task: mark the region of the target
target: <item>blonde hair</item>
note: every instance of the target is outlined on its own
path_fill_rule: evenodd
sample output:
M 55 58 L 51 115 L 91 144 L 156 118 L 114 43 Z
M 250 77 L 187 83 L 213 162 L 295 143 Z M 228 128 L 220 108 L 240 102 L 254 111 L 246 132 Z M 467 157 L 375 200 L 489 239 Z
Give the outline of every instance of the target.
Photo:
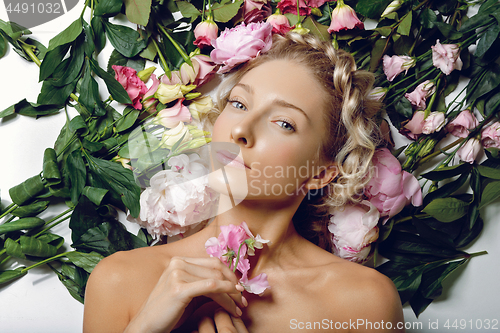
M 323 161 L 336 162 L 339 173 L 335 180 L 328 184 L 319 195 L 309 196 L 303 200 L 293 219 L 295 227 L 301 235 L 326 249 L 331 251 L 331 241 L 327 228 L 330 208 L 342 206 L 348 203 L 359 201 L 364 187 L 370 178 L 371 160 L 379 139 L 379 130 L 372 117 L 380 110 L 380 103 L 367 97 L 374 81 L 374 75 L 369 72 L 357 70 L 354 58 L 348 53 L 342 50 L 335 50 L 331 43 L 321 41 L 313 35 L 301 35 L 291 32 L 284 36 L 274 35 L 272 49 L 238 68 L 224 80 L 218 91 L 217 106 L 214 111 L 208 115 L 212 123 L 224 108 L 231 90 L 247 72 L 265 62 L 272 60 L 289 60 L 308 69 L 324 88 L 326 99 L 325 111 L 326 135 L 323 146 L 318 149 L 318 158 Z

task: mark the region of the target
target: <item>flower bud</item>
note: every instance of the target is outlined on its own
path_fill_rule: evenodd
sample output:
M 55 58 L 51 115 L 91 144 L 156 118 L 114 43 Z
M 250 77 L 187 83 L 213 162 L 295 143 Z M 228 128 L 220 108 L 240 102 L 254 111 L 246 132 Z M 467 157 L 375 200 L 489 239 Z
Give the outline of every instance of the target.
M 205 114 L 213 108 L 214 106 L 213 102 L 210 96 L 209 97 L 208 95 L 201 98 L 198 98 L 194 100 L 193 101 L 189 106 L 189 110 L 193 118 L 197 120 L 200 120 L 200 116 L 201 114 Z
M 190 141 L 186 149 L 195 149 L 199 148 L 204 145 L 211 142 L 212 140 L 212 138 L 203 137 L 199 137 Z
M 309 33 L 310 31 L 309 29 L 302 27 L 302 24 L 300 23 L 298 23 L 292 31 L 297 33 L 301 35 L 305 35 Z
M 389 14 L 396 11 L 397 10 L 401 7 L 401 2 L 398 0 L 394 0 L 388 5 L 382 14 L 381 17 L 387 16 Z
M 438 141 L 435 139 L 428 137 L 422 142 L 421 147 L 417 154 L 417 157 L 422 158 L 431 153 L 434 149 L 434 148 Z
M 481 148 L 481 142 L 476 138 L 471 138 L 473 139 L 469 139 L 457 152 L 457 156 L 459 157 L 460 160 L 469 163 L 473 164 L 478 155 Z
M 194 30 L 194 34 L 196 39 L 193 43 L 200 48 L 211 46 L 211 41 L 216 39 L 218 34 L 218 27 L 216 23 L 209 17 L 207 20 L 199 23 Z
M 428 190 L 428 194 L 429 193 L 433 192 L 439 188 L 438 185 L 438 181 L 433 181 L 431 185 Z
M 424 120 L 422 128 L 422 133 L 425 134 L 432 134 L 432 133 L 440 131 L 444 126 L 446 121 L 444 112 L 436 111 L 435 112 L 431 112 Z
M 322 17 L 322 13 L 320 9 L 316 7 L 312 7 L 311 10 L 311 14 L 312 14 L 318 17 Z
M 144 69 L 138 72 L 137 75 L 141 81 L 142 81 L 145 83 L 148 81 L 151 75 L 156 69 L 156 67 L 152 66 L 151 67 Z

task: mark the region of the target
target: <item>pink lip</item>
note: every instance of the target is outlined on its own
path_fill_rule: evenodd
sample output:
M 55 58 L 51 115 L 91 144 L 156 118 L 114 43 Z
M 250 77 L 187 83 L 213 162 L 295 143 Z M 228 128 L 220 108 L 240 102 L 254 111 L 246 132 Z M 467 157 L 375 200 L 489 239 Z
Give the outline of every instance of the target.
M 225 165 L 237 168 L 243 169 L 248 168 L 244 163 L 241 157 L 226 150 L 220 150 L 216 152 L 216 157 L 219 161 Z

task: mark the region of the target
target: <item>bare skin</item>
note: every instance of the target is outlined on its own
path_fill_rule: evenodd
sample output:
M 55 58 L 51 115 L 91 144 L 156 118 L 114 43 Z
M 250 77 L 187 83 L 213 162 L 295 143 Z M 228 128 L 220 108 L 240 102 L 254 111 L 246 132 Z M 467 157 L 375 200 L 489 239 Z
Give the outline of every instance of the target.
M 239 145 L 247 169 L 228 170 L 228 183 L 241 181 L 241 172 L 245 172 L 249 182 L 254 181 L 245 198 L 239 205 L 217 216 L 209 226 L 192 236 L 171 244 L 117 253 L 101 261 L 92 274 L 87 285 L 83 332 L 168 332 L 180 327 L 177 331 L 188 332 L 198 328 L 200 333 L 212 332 L 215 325 L 219 332 L 284 332 L 315 322 L 332 324 L 361 321 L 392 323 L 393 329 L 403 318 L 400 300 L 393 283 L 386 277 L 372 269 L 340 259 L 309 242 L 298 234 L 293 226 L 292 217 L 309 190 L 321 189 L 337 176 L 334 163 L 320 163 L 314 156 L 324 137 L 314 134 L 325 132 L 322 114 L 324 91 L 306 70 L 284 60 L 275 60 L 260 65 L 246 74 L 230 95 L 228 104 L 216 122 L 213 134 L 213 141 L 232 142 Z M 236 277 L 217 259 L 207 256 L 204 245 L 206 240 L 219 234 L 221 225 L 236 224 L 245 221 L 253 233 L 272 241 L 251 258 L 250 278 L 266 272 L 271 289 L 262 296 L 239 292 Z M 274 173 L 280 166 L 307 167 L 308 173 L 288 176 Z M 371 332 L 364 326 L 354 327 L 343 324 L 344 328 L 329 330 L 343 332 Z M 287 193 L 266 194 L 264 190 L 268 185 L 287 189 Z M 229 198 L 221 191 L 220 208 L 230 204 Z M 385 330 L 378 328 L 372 332 L 402 332 L 403 330 Z M 217 189 L 219 179 L 211 179 L 211 185 Z M 318 331 L 326 331 L 324 327 L 316 327 Z M 314 168 L 309 161 L 317 161 Z M 269 177 L 264 174 L 266 165 Z M 208 300 L 216 303 L 205 304 Z

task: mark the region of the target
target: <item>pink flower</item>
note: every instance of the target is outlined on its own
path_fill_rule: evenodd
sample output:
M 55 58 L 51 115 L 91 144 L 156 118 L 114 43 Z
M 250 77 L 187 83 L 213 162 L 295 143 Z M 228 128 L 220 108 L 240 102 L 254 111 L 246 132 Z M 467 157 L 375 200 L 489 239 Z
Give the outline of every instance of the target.
M 270 286 L 267 280 L 267 275 L 264 273 L 262 273 L 250 280 L 249 281 L 246 275 L 240 280 L 240 281 L 244 287 L 247 292 L 259 295 L 260 296 L 263 294 L 266 289 L 270 288 Z
M 157 101 L 154 97 L 154 94 L 158 88 L 159 84 L 160 84 L 160 80 L 158 80 L 155 74 L 151 74 L 151 78 L 153 82 L 153 83 L 146 93 L 145 93 L 143 97 L 144 103 L 143 103 L 146 108 L 149 108 L 148 112 Z M 153 97 L 148 99 L 149 96 L 153 96 Z M 156 110 L 152 110 L 151 114 L 153 112 Z
M 443 112 L 435 111 L 433 112 L 432 112 L 424 119 L 424 123 L 422 129 L 422 133 L 425 134 L 429 134 L 440 131 L 444 126 L 445 124 L 445 115 Z
M 386 220 L 397 214 L 407 205 L 411 202 L 415 206 L 420 206 L 422 203 L 422 195 L 420 185 L 413 175 L 405 171 L 403 171 L 399 162 L 390 152 L 387 148 L 382 148 L 376 150 L 372 160 L 375 173 L 368 183 L 365 188 L 365 194 L 370 202 L 379 210 L 381 217 L 386 217 Z
M 496 122 L 486 127 L 482 130 L 481 137 L 482 144 L 485 148 L 489 148 L 493 147 L 496 148 L 500 148 L 500 122 Z
M 277 13 L 275 13 L 267 18 L 266 22 L 272 25 L 273 29 L 272 31 L 273 33 L 277 33 L 281 35 L 283 35 L 290 31 L 292 28 L 289 23 L 288 18 L 284 15 Z
M 433 82 L 428 80 L 418 85 L 412 93 L 406 93 L 405 96 L 410 102 L 412 105 L 416 106 L 417 109 L 421 110 L 425 109 L 426 105 L 426 98 L 433 94 L 435 91 L 435 86 Z
M 181 79 L 181 75 L 179 71 L 172 71 L 171 74 L 171 78 L 167 78 L 169 77 L 166 75 L 162 75 L 160 79 L 161 83 L 165 84 L 166 85 L 170 85 L 183 84 L 183 83 Z
M 383 68 L 384 72 L 387 77 L 388 81 L 392 81 L 397 75 L 406 70 L 405 75 L 408 70 L 416 64 L 416 62 L 414 58 L 407 56 L 396 56 L 398 55 L 392 56 L 384 55 L 383 60 Z
M 272 44 L 272 24 L 260 22 L 262 23 L 251 23 L 247 25 L 243 23 L 231 29 L 227 29 L 215 40 L 211 42 L 215 49 L 211 51 L 210 56 L 215 63 L 223 65 L 218 72 L 223 73 L 227 72 L 234 67 L 251 59 L 269 50 Z
M 416 140 L 422 133 L 422 129 L 424 125 L 424 121 L 425 113 L 424 111 L 416 111 L 413 115 L 412 119 L 404 125 L 403 129 L 400 130 L 400 132 L 411 139 Z
M 246 25 L 253 22 L 259 22 L 264 21 L 267 17 L 271 15 L 271 7 L 266 3 L 258 1 L 249 0 L 245 0 L 243 8 L 243 15 L 244 19 L 243 20 Z
M 137 76 L 137 71 L 129 67 L 124 66 L 112 65 L 112 67 L 115 71 L 115 78 L 123 87 L 132 101 L 132 106 L 136 109 L 142 109 L 141 99 L 148 89 L 142 80 Z
M 184 98 L 180 98 L 175 105 L 169 108 L 166 108 L 158 112 L 154 120 L 155 123 L 163 126 L 167 128 L 173 128 L 177 126 L 181 122 L 191 122 L 192 118 L 188 108 L 183 104 Z
M 469 130 L 473 129 L 479 125 L 479 123 L 475 116 L 467 109 L 461 112 L 457 117 L 446 126 L 446 130 L 456 137 L 466 138 L 470 132 Z
M 344 4 L 343 0 L 337 0 L 337 4 L 335 8 L 332 13 L 331 23 L 327 31 L 330 33 L 335 32 L 342 30 L 346 30 L 356 28 L 364 29 L 364 24 L 358 18 L 354 9 L 349 6 Z
M 308 6 L 311 7 L 318 8 L 320 7 L 327 2 L 331 1 L 333 0 L 308 0 L 307 3 Z
M 264 244 L 266 244 L 270 242 L 270 240 L 261 239 L 263 238 L 258 234 L 255 238 L 252 233 L 249 229 L 246 223 L 247 222 L 242 221 L 241 226 L 245 231 L 250 238 L 246 240 L 246 242 L 248 246 L 248 253 L 251 257 L 252 256 L 256 253 L 254 253 L 254 248 L 261 249 L 262 249 Z
M 366 260 L 368 255 L 364 249 L 370 246 L 371 243 L 377 240 L 378 236 L 378 229 L 377 225 L 380 217 L 380 214 L 376 207 L 368 201 L 364 200 L 359 205 L 347 205 L 341 208 L 334 208 L 330 213 L 332 214 L 328 228 L 332 235 L 332 239 L 334 246 L 334 253 L 338 256 L 356 262 L 362 262 Z
M 459 159 L 465 162 L 473 164 L 475 160 L 481 149 L 481 144 L 478 138 L 471 138 L 457 151 L 457 155 Z
M 373 99 L 371 100 L 382 101 L 385 97 L 387 93 L 388 89 L 389 88 L 376 87 L 372 89 L 371 89 L 368 95 L 368 98 Z
M 277 4 L 277 8 L 281 11 L 282 14 L 292 13 L 290 14 L 297 14 L 297 0 L 282 0 Z M 299 0 L 298 5 L 299 3 L 299 12 L 301 16 L 307 16 L 311 14 L 311 10 L 309 6 L 307 6 L 304 0 Z
M 448 75 L 455 69 L 461 70 L 463 65 L 463 64 L 459 56 L 460 54 L 460 47 L 456 44 L 440 44 L 438 39 L 435 46 L 431 46 L 432 50 L 432 55 L 433 65 L 441 70 L 444 74 Z
M 194 33 L 196 40 L 192 43 L 200 48 L 202 48 L 213 45 L 210 43 L 217 38 L 218 32 L 218 27 L 216 23 L 210 18 L 208 19 L 204 21 L 199 23 L 194 30 Z
M 214 70 L 216 66 L 213 62 L 209 56 L 204 55 L 200 54 L 192 57 L 191 60 L 196 70 L 197 74 L 195 79 L 192 84 L 200 86 L 209 81 L 214 74 Z

